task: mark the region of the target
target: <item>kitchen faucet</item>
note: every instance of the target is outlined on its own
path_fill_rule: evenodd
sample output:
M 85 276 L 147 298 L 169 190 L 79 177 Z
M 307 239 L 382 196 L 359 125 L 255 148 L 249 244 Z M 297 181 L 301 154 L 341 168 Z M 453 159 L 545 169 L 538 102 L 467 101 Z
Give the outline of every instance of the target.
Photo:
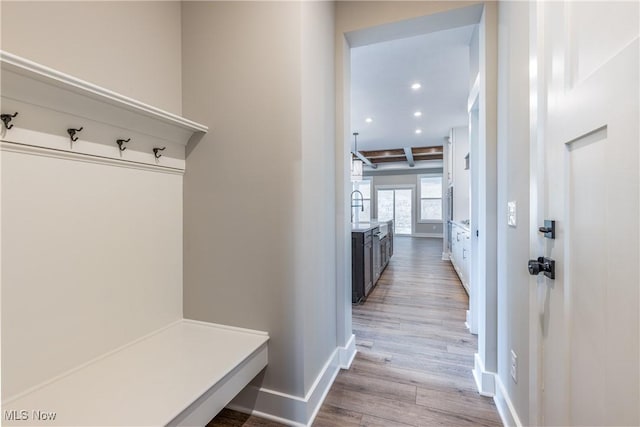
M 357 208 L 360 207 L 362 212 L 364 212 L 364 198 L 362 193 L 358 190 L 353 190 L 350 197 L 351 203 L 351 222 L 353 222 L 353 218 L 354 214 L 353 208 Z M 360 204 L 357 203 L 358 199 L 356 198 L 357 194 L 361 195 L 360 196 Z

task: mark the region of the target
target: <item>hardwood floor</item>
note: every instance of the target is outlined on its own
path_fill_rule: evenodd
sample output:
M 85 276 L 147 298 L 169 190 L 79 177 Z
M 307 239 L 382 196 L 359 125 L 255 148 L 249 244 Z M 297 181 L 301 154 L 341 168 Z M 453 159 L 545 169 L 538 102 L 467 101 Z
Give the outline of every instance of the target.
M 438 239 L 397 237 L 395 241 L 394 254 L 377 285 L 364 303 L 353 307 L 353 325 L 358 352 L 350 370 L 340 372 L 314 422 L 314 427 L 384 426 L 502 426 L 492 399 L 478 395 L 471 372 L 477 342 L 476 337 L 470 334 L 464 325 L 468 299 L 450 263 L 441 260 L 442 241 Z M 278 426 L 278 424 L 224 410 L 209 426 Z

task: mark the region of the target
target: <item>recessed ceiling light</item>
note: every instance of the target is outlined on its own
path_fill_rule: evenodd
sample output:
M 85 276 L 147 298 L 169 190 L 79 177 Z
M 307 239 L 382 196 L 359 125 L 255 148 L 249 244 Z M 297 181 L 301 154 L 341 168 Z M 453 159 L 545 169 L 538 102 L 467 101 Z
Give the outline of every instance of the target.
M 370 117 L 367 117 L 365 120 L 366 123 L 370 123 L 374 120 Z
M 420 129 L 416 129 L 415 132 L 417 134 L 421 134 L 422 132 L 422 130 Z
M 421 111 L 417 111 L 412 114 L 416 117 L 421 117 L 422 115 Z
M 411 89 L 416 90 L 420 89 L 421 88 L 421 84 L 416 82 L 417 83 L 415 83 L 411 85 Z

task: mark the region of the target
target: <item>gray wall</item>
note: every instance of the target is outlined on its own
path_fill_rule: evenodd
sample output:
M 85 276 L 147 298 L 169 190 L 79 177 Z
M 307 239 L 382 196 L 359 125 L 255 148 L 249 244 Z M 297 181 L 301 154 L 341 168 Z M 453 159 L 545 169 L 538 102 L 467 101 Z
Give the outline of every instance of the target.
M 1 41 L 2 49 L 130 97 L 177 114 L 181 113 L 182 96 L 181 89 L 181 22 L 179 1 L 106 1 L 102 2 L 84 1 L 61 2 L 1 1 Z
M 187 170 L 185 177 L 185 245 L 184 308 L 186 317 L 267 331 L 271 336 L 268 367 L 260 385 L 266 388 L 303 397 L 325 362 L 336 347 L 335 244 L 335 189 L 332 178 L 334 171 L 334 128 L 335 88 L 333 82 L 333 3 L 265 2 L 184 2 L 182 7 L 183 29 L 183 105 L 185 115 L 210 126 L 210 131 L 198 145 L 188 147 Z
M 498 376 L 504 385 L 521 421 L 526 425 L 529 421 L 529 276 L 524 264 L 529 256 L 529 75 L 529 58 L 528 47 L 529 15 L 529 4 L 516 2 L 501 2 L 499 8 L 499 40 L 498 127 L 498 234 L 500 252 L 498 256 Z M 510 227 L 506 225 L 507 201 L 517 201 L 517 228 Z M 514 382 L 510 374 L 510 354 L 512 348 L 518 355 L 518 383 Z
M 372 218 L 377 218 L 377 201 L 375 187 L 379 185 L 412 185 L 414 189 L 413 211 L 414 221 L 414 234 L 437 234 L 442 235 L 443 231 L 443 223 L 418 223 L 417 221 L 419 212 L 418 175 L 426 173 L 436 173 L 442 175 L 442 168 L 427 170 L 420 171 L 417 175 L 416 172 L 391 175 L 386 173 L 382 174 L 364 174 L 372 178 L 372 198 L 371 202 L 372 210 Z
M 453 185 L 454 189 L 453 214 L 454 221 L 461 221 L 470 220 L 470 170 L 465 170 L 465 156 L 470 153 L 469 132 L 469 127 L 465 126 L 463 127 L 457 127 L 453 129 L 453 141 L 451 153 L 453 157 L 452 162 Z

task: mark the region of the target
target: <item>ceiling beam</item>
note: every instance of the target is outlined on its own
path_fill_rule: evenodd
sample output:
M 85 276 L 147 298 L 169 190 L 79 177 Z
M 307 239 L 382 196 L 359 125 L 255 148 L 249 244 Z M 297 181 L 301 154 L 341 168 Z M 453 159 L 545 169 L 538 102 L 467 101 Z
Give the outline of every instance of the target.
M 394 162 L 398 163 L 403 162 L 407 162 L 406 157 L 403 156 L 402 158 L 395 157 L 381 158 L 373 159 L 371 160 L 375 163 L 390 163 Z
M 372 168 L 375 169 L 377 168 L 377 165 L 373 163 L 366 157 L 364 155 L 357 151 L 357 152 L 352 153 L 366 164 Z
M 415 155 L 426 154 L 442 154 L 443 152 L 443 147 L 441 146 L 438 146 L 434 147 L 414 147 L 412 150 L 414 157 Z
M 380 150 L 366 151 L 362 151 L 363 154 L 369 158 L 380 157 L 400 156 L 404 156 L 405 154 L 403 149 L 390 149 L 388 150 Z
M 415 164 L 411 147 L 405 147 L 404 150 L 404 154 L 405 152 L 406 159 L 410 167 L 414 167 L 416 165 Z
M 444 155 L 440 154 L 424 154 L 422 155 L 414 155 L 414 160 L 418 161 L 425 160 L 442 160 Z

